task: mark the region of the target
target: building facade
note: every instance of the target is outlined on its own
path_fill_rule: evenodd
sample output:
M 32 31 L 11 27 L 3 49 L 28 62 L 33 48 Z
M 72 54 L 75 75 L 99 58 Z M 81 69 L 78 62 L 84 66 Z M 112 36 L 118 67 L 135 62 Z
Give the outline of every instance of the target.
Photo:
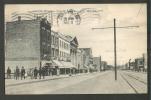
M 78 46 L 78 42 L 76 37 L 72 37 L 68 35 L 66 37 L 70 42 L 70 51 L 71 63 L 75 66 L 77 67 L 75 68 L 78 68 L 77 57 Z
M 102 71 L 106 70 L 107 66 L 107 62 L 105 61 L 101 61 L 101 71 Z
M 5 46 L 5 67 L 9 67 L 8 66 L 12 69 L 15 69 L 17 65 L 20 69 L 23 65 L 25 68 L 26 69 L 35 67 L 39 67 L 40 66 L 42 61 L 49 61 L 51 57 L 51 28 L 50 23 L 46 20 L 48 19 L 41 18 L 43 19 L 25 20 L 21 20 L 21 17 L 19 16 L 17 21 L 9 22 L 6 23 L 6 27 L 5 38 L 6 41 Z
M 57 32 L 51 31 L 51 59 L 58 60 L 59 58 L 59 34 Z
M 83 53 L 83 59 L 84 67 L 86 67 L 90 72 L 90 69 L 93 69 L 93 62 L 92 49 L 90 48 L 79 48 Z
M 70 61 L 70 42 L 66 37 L 66 36 L 60 33 L 59 34 L 59 60 L 66 61 Z

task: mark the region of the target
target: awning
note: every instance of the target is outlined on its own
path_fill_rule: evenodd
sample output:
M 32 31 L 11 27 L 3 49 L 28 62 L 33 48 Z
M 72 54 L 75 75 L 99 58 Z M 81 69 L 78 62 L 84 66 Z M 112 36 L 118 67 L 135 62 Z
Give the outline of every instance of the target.
M 57 66 L 60 67 L 58 68 L 63 67 L 62 63 L 59 63 L 61 62 L 57 60 L 53 60 L 53 66 Z
M 52 61 L 41 61 L 41 65 L 44 66 L 46 66 L 48 64 L 52 64 Z
M 95 67 L 91 65 L 89 65 L 89 68 L 94 69 L 95 69 Z
M 80 67 L 82 68 L 78 68 L 84 70 L 89 69 L 86 67 Z
M 76 68 L 76 66 L 75 66 L 70 62 L 61 61 L 61 62 L 63 66 L 62 68 Z

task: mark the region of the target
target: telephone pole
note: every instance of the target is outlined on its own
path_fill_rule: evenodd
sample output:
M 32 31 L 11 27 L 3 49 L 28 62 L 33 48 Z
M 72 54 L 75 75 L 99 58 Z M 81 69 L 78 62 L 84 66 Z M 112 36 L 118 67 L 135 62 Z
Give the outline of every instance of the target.
M 114 57 L 115 61 L 114 59 L 115 72 L 115 80 L 117 80 L 117 62 L 116 49 L 116 19 L 114 19 Z
M 116 28 L 132 28 L 130 27 L 138 28 L 140 26 L 126 26 L 120 27 L 116 27 L 116 19 L 114 17 L 114 26 L 112 27 L 108 27 L 96 28 L 92 28 L 92 30 L 97 29 L 108 29 L 113 28 L 114 30 L 114 60 L 115 74 L 115 80 L 117 80 L 117 57 L 116 53 L 117 55 L 116 46 Z

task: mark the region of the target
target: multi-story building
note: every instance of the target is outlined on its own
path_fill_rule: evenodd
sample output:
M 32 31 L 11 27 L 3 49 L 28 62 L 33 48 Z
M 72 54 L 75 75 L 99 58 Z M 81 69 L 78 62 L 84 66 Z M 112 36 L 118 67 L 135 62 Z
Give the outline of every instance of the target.
M 39 19 L 39 18 L 31 20 L 21 20 L 21 17 L 19 16 L 17 21 L 9 22 L 6 23 L 6 27 L 5 38 L 6 41 L 5 46 L 5 64 L 6 68 L 5 68 L 6 70 L 8 66 L 12 69 L 16 68 L 17 65 L 20 69 L 23 65 L 26 69 L 28 68 L 32 68 L 41 66 L 42 63 L 47 61 L 48 62 L 50 61 L 51 57 L 51 27 L 49 22 L 45 18 Z
M 60 67 L 60 74 L 64 74 L 75 73 L 75 70 L 73 70 L 77 67 L 72 63 L 71 50 L 71 42 L 69 38 L 65 35 L 61 33 L 59 33 L 59 60 L 58 58 L 59 62 L 63 65 L 61 66 Z
M 99 57 L 93 57 L 93 65 L 96 67 L 94 68 L 98 70 L 96 71 L 101 71 L 101 56 Z

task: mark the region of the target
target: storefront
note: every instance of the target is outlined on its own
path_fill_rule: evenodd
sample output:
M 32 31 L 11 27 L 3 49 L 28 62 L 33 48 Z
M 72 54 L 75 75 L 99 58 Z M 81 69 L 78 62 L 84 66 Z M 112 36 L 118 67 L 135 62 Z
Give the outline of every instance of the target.
M 76 74 L 77 71 L 76 66 L 74 66 L 71 62 L 59 61 L 62 63 L 63 67 L 60 68 L 61 74 Z

